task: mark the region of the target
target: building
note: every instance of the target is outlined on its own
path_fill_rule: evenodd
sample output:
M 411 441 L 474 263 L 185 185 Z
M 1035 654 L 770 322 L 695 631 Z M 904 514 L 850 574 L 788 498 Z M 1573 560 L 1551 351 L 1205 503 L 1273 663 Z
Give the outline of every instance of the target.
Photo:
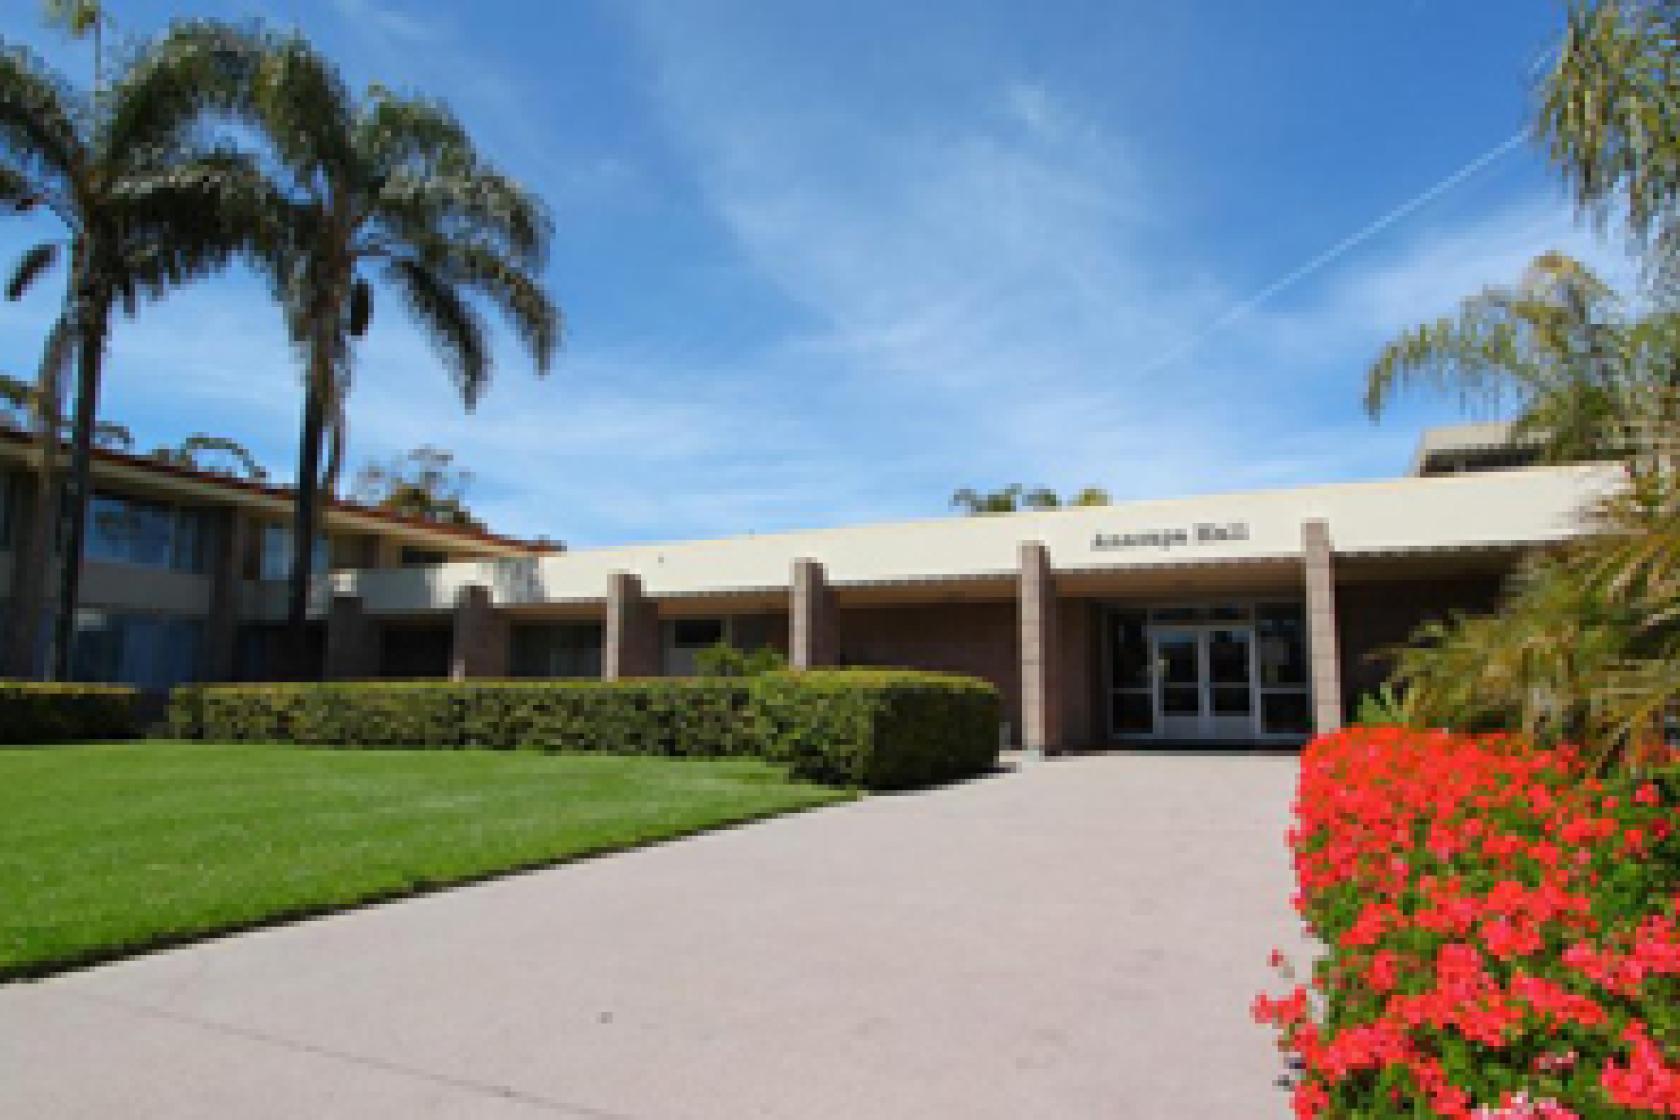
M 183 681 L 250 679 L 264 676 L 284 602 L 284 581 L 291 567 L 291 490 L 165 464 L 147 457 L 99 449 L 92 462 L 94 496 L 90 504 L 74 672 L 79 679 L 128 683 L 159 690 Z M 318 568 L 329 573 L 353 569 L 364 573 L 454 561 L 528 557 L 550 551 L 545 546 L 470 529 L 411 520 L 352 503 L 338 502 L 326 506 L 316 552 Z M 15 543 L 34 495 L 29 480 L 35 458 L 31 438 L 17 431 L 0 428 L 0 617 L 9 624 Z
M 1003 691 L 1012 740 L 1037 748 L 1159 743 L 1288 744 L 1338 724 L 1357 699 L 1384 679 L 1380 650 L 1402 641 L 1426 618 L 1489 607 L 1520 557 L 1584 532 L 1581 508 L 1615 478 L 1606 465 L 1542 467 L 1496 432 L 1479 427 L 1429 432 L 1407 478 L 1041 512 L 965 517 L 546 554 L 525 543 L 402 522 L 348 506 L 329 515 L 332 572 L 316 587 L 324 672 L 330 677 L 630 677 L 690 673 L 695 653 L 716 641 L 781 647 L 797 666 L 901 665 L 977 674 Z M 90 611 L 138 610 L 140 602 L 180 602 L 214 634 L 204 676 L 260 674 L 261 657 L 229 658 L 227 642 L 259 646 L 283 616 L 285 586 L 267 558 L 283 558 L 284 493 L 220 480 L 183 479 L 107 457 L 101 487 L 116 487 L 120 467 L 175 495 L 190 481 L 195 502 L 237 504 L 247 542 L 201 572 L 135 575 L 134 557 L 89 556 Z

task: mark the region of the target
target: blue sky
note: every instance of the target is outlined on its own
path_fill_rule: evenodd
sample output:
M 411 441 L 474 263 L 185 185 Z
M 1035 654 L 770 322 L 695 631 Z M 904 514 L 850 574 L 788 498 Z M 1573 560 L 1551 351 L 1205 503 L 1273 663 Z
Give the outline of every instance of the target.
M 495 160 L 549 200 L 558 228 L 549 280 L 570 321 L 566 350 L 547 380 L 537 381 L 517 348 L 501 345 L 496 383 L 475 414 L 465 414 L 424 341 L 386 298 L 360 355 L 351 406 L 352 466 L 425 442 L 453 449 L 476 474 L 472 504 L 499 529 L 594 544 L 944 515 L 956 486 L 1101 484 L 1119 497 L 1163 496 L 1395 474 L 1404 468 L 1420 425 L 1455 418 L 1447 403 L 1418 399 L 1373 427 L 1358 408 L 1363 370 L 1383 340 L 1486 283 L 1513 279 L 1535 252 L 1561 247 L 1622 275 L 1621 256 L 1580 226 L 1536 151 L 1522 145 L 1257 306 L 1232 310 L 1526 127 L 1533 71 L 1561 23 L 1549 0 L 1289 0 L 854 3 L 362 0 L 195 4 L 108 0 L 123 29 L 151 30 L 179 11 L 256 16 L 307 31 L 360 85 L 374 80 L 447 98 Z M 237 272 L 175 295 L 116 328 L 102 413 L 129 423 L 145 446 L 205 430 L 240 438 L 280 477 L 290 476 L 300 402 L 296 366 L 264 288 Z M 31 372 L 58 287 L 0 308 L 0 370 Z M 0 32 L 83 74 L 87 49 L 56 38 L 17 0 Z M 10 259 L 40 231 L 31 219 L 0 222 L 0 258 Z

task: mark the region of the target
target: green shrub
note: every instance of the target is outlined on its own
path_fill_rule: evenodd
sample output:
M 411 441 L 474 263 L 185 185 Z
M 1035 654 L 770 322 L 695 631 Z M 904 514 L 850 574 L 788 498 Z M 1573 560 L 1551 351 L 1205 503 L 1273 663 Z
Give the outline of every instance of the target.
M 996 763 L 1000 703 L 993 687 L 967 678 L 897 671 L 835 671 L 807 673 L 777 672 L 750 678 L 726 677 L 622 681 L 364 682 L 183 687 L 172 695 L 168 724 L 173 735 L 222 742 L 283 742 L 351 747 L 489 747 L 634 754 L 713 756 L 757 754 L 786 763 L 795 775 L 836 784 L 881 788 L 905 788 L 982 773 Z
M 90 740 L 132 738 L 138 734 L 137 692 L 128 687 L 84 684 L 61 684 L 19 681 L 0 681 L 0 744 L 44 744 Z
M 753 677 L 785 669 L 787 665 L 785 656 L 773 646 L 762 646 L 749 651 L 738 648 L 724 640 L 702 650 L 695 655 L 695 673 L 701 677 Z
M 1357 703 L 1354 723 L 1366 726 L 1404 726 L 1411 723 L 1404 696 L 1389 682 L 1384 682 L 1376 690 L 1362 694 Z
M 741 682 L 675 679 L 625 682 L 517 681 L 459 683 L 432 681 L 281 684 L 196 687 L 176 690 L 171 704 L 171 727 L 180 737 L 232 742 L 267 741 L 354 747 L 520 747 L 630 754 L 752 754 L 752 722 L 744 716 L 746 693 Z
M 983 773 L 995 766 L 998 754 L 1001 702 L 996 688 L 978 679 L 935 673 L 895 670 L 834 670 L 769 674 L 749 682 L 768 756 L 789 764 L 794 773 L 817 780 L 874 789 L 911 788 Z

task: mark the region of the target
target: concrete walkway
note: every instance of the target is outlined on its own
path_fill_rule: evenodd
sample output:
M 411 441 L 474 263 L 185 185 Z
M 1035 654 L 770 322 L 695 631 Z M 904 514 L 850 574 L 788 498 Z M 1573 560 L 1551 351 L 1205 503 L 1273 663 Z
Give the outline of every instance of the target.
M 1263 959 L 1272 945 L 1295 948 L 1283 836 L 1295 762 L 1277 757 L 1105 756 L 1028 763 L 1017 772 L 920 795 L 882 797 L 630 853 L 186 948 L 37 983 L 0 987 L 0 1117 L 321 1117 L 837 1118 L 1147 1118 L 1155 1120 L 1286 1117 L 1279 1058 L 1246 1013 L 1253 992 L 1274 983 Z

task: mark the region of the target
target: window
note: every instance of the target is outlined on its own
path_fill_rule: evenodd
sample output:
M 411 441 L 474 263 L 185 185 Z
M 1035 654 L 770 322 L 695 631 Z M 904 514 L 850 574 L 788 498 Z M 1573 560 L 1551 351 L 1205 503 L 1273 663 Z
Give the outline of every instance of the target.
M 512 676 L 532 678 L 600 678 L 602 665 L 603 628 L 595 623 L 521 624 L 513 629 L 510 668 Z
M 715 645 L 724 640 L 725 628 L 723 621 L 718 619 L 689 619 L 674 621 L 672 629 L 672 645 L 678 649 L 703 649 Z
M 200 619 L 163 615 L 85 610 L 77 612 L 73 667 L 77 680 L 126 684 L 150 691 L 162 691 L 200 677 L 203 625 Z
M 292 530 L 288 524 L 271 523 L 263 526 L 259 578 L 266 581 L 284 580 L 289 578 L 292 566 Z M 318 535 L 314 545 L 312 565 L 315 575 L 327 571 L 329 563 L 328 541 L 324 535 Z
M 1300 604 L 1268 604 L 1258 608 L 1256 622 L 1260 674 L 1262 731 L 1269 735 L 1305 735 L 1311 730 L 1311 708 L 1309 695 L 1305 618 Z
M 448 555 L 441 550 L 423 548 L 411 546 L 403 546 L 400 555 L 400 565 L 406 567 L 439 565 L 448 562 Z
M 120 563 L 198 573 L 206 570 L 209 534 L 203 511 L 176 507 L 150 500 L 95 493 L 88 505 L 86 556 L 91 561 Z
M 1261 686 L 1269 688 L 1306 686 L 1307 678 L 1304 621 L 1300 607 L 1294 606 L 1265 606 L 1260 609 L 1257 627 L 1260 650 Z
M 720 618 L 704 619 L 678 619 L 662 625 L 663 671 L 669 676 L 693 676 L 696 671 L 695 654 L 728 639 L 727 621 Z

